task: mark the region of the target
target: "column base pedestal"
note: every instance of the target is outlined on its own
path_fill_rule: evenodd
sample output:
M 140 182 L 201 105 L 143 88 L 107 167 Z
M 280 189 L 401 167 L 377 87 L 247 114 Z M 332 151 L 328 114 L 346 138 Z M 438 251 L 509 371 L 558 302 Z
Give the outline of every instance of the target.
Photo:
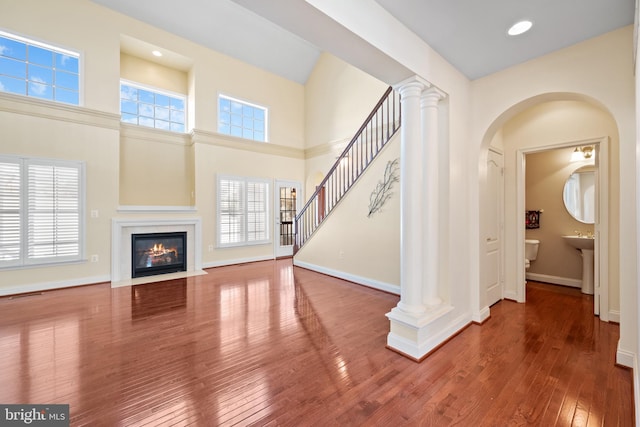
M 417 316 L 403 311 L 397 307 L 394 308 L 386 315 L 390 322 L 390 331 L 387 337 L 387 347 L 417 362 L 419 362 L 427 356 L 430 352 L 447 339 L 449 335 L 443 336 L 443 331 L 446 334 L 448 322 L 444 319 L 445 315 L 453 310 L 453 306 L 441 305 L 433 307 L 429 307 L 426 312 Z

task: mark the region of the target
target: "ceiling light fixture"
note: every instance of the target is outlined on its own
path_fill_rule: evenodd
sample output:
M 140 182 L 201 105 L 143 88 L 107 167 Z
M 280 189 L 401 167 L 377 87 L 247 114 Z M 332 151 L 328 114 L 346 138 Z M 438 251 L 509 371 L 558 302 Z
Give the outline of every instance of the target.
M 157 57 L 161 57 L 162 55 L 162 53 L 161 52 L 157 50 L 153 50 L 152 53 L 153 55 Z
M 581 161 L 591 161 L 595 154 L 593 146 L 584 146 L 582 147 L 576 147 L 572 153 L 570 161 L 572 162 Z
M 518 22 L 511 26 L 507 32 L 509 36 L 514 36 L 522 34 L 530 30 L 533 24 L 532 21 L 528 20 L 523 20 Z

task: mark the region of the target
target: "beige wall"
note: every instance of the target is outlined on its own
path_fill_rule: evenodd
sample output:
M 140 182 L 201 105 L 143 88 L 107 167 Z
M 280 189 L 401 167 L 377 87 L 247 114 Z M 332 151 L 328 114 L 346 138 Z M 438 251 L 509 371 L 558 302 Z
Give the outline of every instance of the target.
M 120 205 L 149 206 L 195 206 L 193 154 L 189 136 L 162 131 L 144 128 L 134 125 L 121 124 L 121 142 L 119 163 L 120 183 L 119 201 Z
M 621 348 L 632 350 L 636 348 L 636 294 L 635 126 L 631 27 L 619 30 L 470 83 L 442 58 L 416 41 L 408 45 L 395 38 L 382 36 L 373 19 L 362 37 L 373 40 L 387 52 L 445 91 L 448 95 L 445 125 L 441 129 L 447 143 L 445 169 L 446 207 L 440 216 L 451 221 L 444 225 L 444 250 L 456 265 L 444 267 L 443 283 L 449 284 L 456 316 L 464 317 L 470 308 L 473 313 L 484 307 L 482 300 L 477 300 L 479 248 L 469 244 L 470 239 L 480 240 L 478 212 L 481 177 L 477 173 L 482 156 L 496 132 L 513 116 L 546 98 L 563 99 L 586 99 L 598 104 L 611 114 L 619 132 L 619 170 L 620 194 L 624 195 L 625 207 L 613 221 L 623 229 L 617 250 L 625 255 L 618 264 L 620 288 Z M 85 76 L 84 106 L 91 110 L 114 115 L 119 113 L 120 45 L 121 33 L 181 54 L 194 61 L 187 73 L 190 109 L 195 115 L 190 121 L 197 130 L 204 132 L 204 142 L 192 141 L 190 151 L 197 156 L 193 166 L 199 217 L 212 222 L 211 193 L 201 184 L 210 180 L 212 165 L 224 161 L 218 155 L 226 155 L 229 141 L 216 135 L 217 95 L 223 93 L 270 107 L 270 142 L 276 146 L 291 149 L 290 155 L 261 152 L 261 163 L 278 165 L 289 174 L 289 162 L 281 162 L 280 157 L 297 159 L 295 152 L 311 147 L 305 140 L 305 114 L 312 104 L 304 87 L 103 8 L 87 0 L 61 0 L 55 3 L 36 0 L 23 0 L 4 4 L 0 24 L 2 29 L 81 51 L 83 55 L 82 65 Z M 14 102 L 4 95 L 2 105 L 3 124 L 12 126 L 10 135 L 14 141 L 23 141 L 37 131 L 58 145 L 45 147 L 31 138 L 28 143 L 3 146 L 2 151 L 56 156 L 59 144 L 79 134 L 85 146 L 71 144 L 63 156 L 77 156 L 89 147 L 96 150 L 85 155 L 92 160 L 90 192 L 100 198 L 94 205 L 101 206 L 99 221 L 89 221 L 88 246 L 98 251 L 109 239 L 108 215 L 117 215 L 118 196 L 119 154 L 120 132 L 111 128 L 94 124 L 114 119 L 99 117 L 73 123 L 63 134 L 49 127 L 65 126 L 60 123 L 41 125 L 46 119 L 36 118 L 40 105 L 29 104 L 30 115 L 12 112 Z M 507 291 L 517 297 L 518 276 L 517 263 L 522 257 L 515 214 L 510 209 L 516 206 L 515 188 L 516 148 L 505 148 L 507 194 L 506 229 Z M 95 264 L 84 264 L 76 268 L 57 267 L 38 270 L 2 272 L 1 283 L 31 283 L 39 281 L 109 275 L 108 255 Z M 205 260 L 240 259 L 246 254 L 205 253 Z M 204 223 L 203 251 L 212 238 L 213 222 Z M 126 197 L 131 204 L 144 197 L 132 194 Z M 292 170 L 300 173 L 296 180 L 305 181 L 295 162 Z M 208 148 L 219 144 L 226 149 L 217 151 Z M 166 159 L 174 149 L 167 149 Z M 255 254 L 249 250 L 246 259 Z
M 305 85 L 305 111 L 306 171 L 305 188 L 306 194 L 310 196 L 363 123 L 388 87 L 385 83 L 378 80 L 332 55 L 323 52 Z
M 569 176 L 579 167 L 584 166 L 584 162 L 571 163 L 570 160 L 574 147 L 537 152 L 526 155 L 525 202 L 525 210 L 544 210 L 540 218 L 540 229 L 526 229 L 526 238 L 540 240 L 540 244 L 537 259 L 531 263 L 528 273 L 534 273 L 560 279 L 574 279 L 575 283 L 582 280 L 582 261 L 580 252 L 566 243 L 561 236 L 566 235 L 574 235 L 576 229 L 585 234 L 594 232 L 594 224 L 586 224 L 578 221 L 570 215 L 565 207 L 563 199 L 564 186 Z
M 245 101 L 264 106 L 269 109 L 268 134 L 269 143 L 298 149 L 304 149 L 304 120 L 305 114 L 304 97 L 305 99 L 304 86 L 277 76 L 219 53 L 199 47 L 195 53 L 197 59 L 189 73 L 196 91 L 188 95 L 192 98 L 195 120 L 195 128 L 212 133 L 217 131 L 217 100 L 219 93 Z
M 610 194 L 611 205 L 619 214 L 610 217 L 610 224 L 619 226 L 617 247 L 610 246 L 610 257 L 619 261 L 613 266 L 610 279 L 619 285 L 619 300 L 615 302 L 615 295 L 610 295 L 610 319 L 620 320 L 621 328 L 619 354 L 635 353 L 637 328 L 636 220 L 635 157 L 636 125 L 634 112 L 633 47 L 633 27 L 628 26 L 472 82 L 472 110 L 471 135 L 478 144 L 479 154 L 486 150 L 496 131 L 504 126 L 513 117 L 535 105 L 554 100 L 581 101 L 598 106 L 609 114 L 615 124 L 619 140 L 617 153 L 611 153 L 611 158 L 618 157 L 618 167 L 611 167 L 611 180 L 618 179 L 618 194 Z M 536 149 L 556 141 L 568 141 L 590 128 L 590 124 L 581 122 L 574 128 L 567 127 L 554 141 L 535 139 L 523 141 L 513 138 L 510 146 L 505 142 L 505 296 L 521 301 L 525 301 L 524 284 L 524 218 L 516 214 L 518 206 L 523 206 L 524 200 L 517 190 L 518 151 Z M 482 174 L 482 159 L 477 165 Z M 615 283 L 610 283 L 610 290 L 615 289 Z M 536 126 L 532 120 L 530 126 Z M 615 240 L 615 231 L 611 233 Z M 619 305 L 619 312 L 614 311 Z
M 0 128 L 3 134 L 0 153 L 58 159 L 76 160 L 85 162 L 86 182 L 86 262 L 46 267 L 1 270 L 0 275 L 0 293 L 4 287 L 16 290 L 23 288 L 27 291 L 35 284 L 45 282 L 57 287 L 108 280 L 110 269 L 110 226 L 118 201 L 118 168 L 119 144 L 118 127 L 119 117 L 76 109 L 63 112 L 56 111 L 48 103 L 36 101 L 25 105 L 20 97 L 2 96 L 0 100 Z M 92 255 L 98 255 L 98 262 L 92 263 L 87 260 Z M 89 215 L 92 210 L 97 211 L 98 217 L 94 218 Z M 93 122 L 99 125 L 87 125 L 86 122 Z
M 547 146 L 604 137 L 609 137 L 609 215 L 610 221 L 608 247 L 609 245 L 609 310 L 618 313 L 620 308 L 619 243 L 619 223 L 615 220 L 620 214 L 620 191 L 619 144 L 618 128 L 611 114 L 599 106 L 580 101 L 552 101 L 536 105 L 517 115 L 507 122 L 502 129 L 503 142 L 506 150 L 506 158 L 514 158 L 516 149 L 543 149 Z M 551 224 L 553 234 L 573 234 L 573 230 L 586 227 L 578 227 L 563 215 L 562 221 Z M 513 176 L 512 181 L 507 180 L 507 209 L 514 213 L 515 203 L 513 197 L 516 187 L 514 167 L 512 165 L 506 176 Z M 544 168 L 547 180 L 552 181 L 553 177 L 551 169 L 556 169 L 556 182 L 569 175 L 569 165 L 559 171 L 560 165 L 547 164 Z M 561 247 L 559 237 L 548 235 L 542 242 L 539 255 L 543 261 L 549 255 L 545 253 L 547 247 Z M 552 220 L 546 216 L 547 207 L 531 205 L 536 201 L 525 199 L 525 209 L 545 209 L 542 220 L 549 224 Z M 544 205 L 561 205 L 550 209 L 562 212 L 561 198 L 549 196 Z M 567 263 L 571 263 L 570 251 L 563 250 Z M 529 271 L 539 273 L 537 261 Z M 536 233 L 529 230 L 526 235 L 536 238 Z M 559 264 L 552 270 L 560 276 Z M 561 160 L 549 156 L 548 162 Z M 581 277 L 574 272 L 567 277 Z M 531 165 L 527 164 L 526 171 L 530 171 Z
M 393 139 L 349 193 L 327 219 L 317 234 L 309 240 L 296 257 L 296 261 L 342 276 L 384 287 L 393 292 L 399 292 L 399 182 L 394 190 L 395 194 L 380 213 L 367 218 L 369 199 L 372 190 L 383 175 L 387 161 L 399 157 L 399 142 Z M 389 86 L 332 55 L 326 53 L 321 55 L 305 86 L 305 131 L 307 144 L 305 168 L 306 172 L 305 187 L 306 195 L 310 196 L 372 110 Z
M 200 141 L 194 147 L 194 154 L 196 174 L 196 194 L 198 213 L 203 219 L 203 261 L 209 265 L 221 265 L 231 262 L 241 262 L 262 259 L 273 258 L 274 249 L 273 244 L 258 245 L 243 247 L 217 248 L 216 213 L 217 179 L 218 174 L 270 179 L 276 179 L 296 181 L 300 182 L 304 169 L 304 161 L 301 156 L 297 158 L 273 155 L 267 157 L 263 154 L 247 151 L 242 151 L 217 145 L 215 138 Z M 273 190 L 270 195 L 270 205 L 273 210 Z M 274 222 L 270 225 L 273 231 Z
M 120 192 L 119 201 L 121 205 L 191 206 L 195 205 L 194 182 L 194 173 L 192 151 L 189 139 L 182 135 L 132 126 L 122 125 L 120 155 Z M 188 73 L 184 71 L 121 52 L 120 57 L 120 75 L 123 79 L 183 95 L 188 95 Z
M 306 263 L 330 274 L 352 279 L 358 282 L 399 294 L 400 288 L 400 183 L 393 184 L 391 197 L 379 212 L 367 216 L 371 192 L 383 178 L 387 163 L 400 157 L 400 137 L 396 135 L 373 162 L 334 211 L 329 215 L 318 231 L 305 245 L 296 256 L 296 263 Z
M 120 49 L 119 26 L 125 28 L 128 22 L 133 28 L 132 21 L 123 20 L 121 16 L 108 9 L 97 6 L 88 0 L 63 0 L 55 2 L 45 2 L 38 0 L 26 0 L 17 2 L 3 2 L 0 18 L 0 26 L 3 30 L 73 50 L 81 52 L 81 68 L 86 78 L 84 82 L 84 106 L 92 109 L 119 114 L 119 65 Z
M 127 53 L 120 52 L 120 78 L 138 83 L 142 83 L 146 85 L 184 95 L 188 95 L 188 73 L 184 71 L 143 59 Z
M 58 287 L 109 280 L 111 269 L 111 218 L 162 218 L 195 216 L 201 218 L 203 231 L 202 263 L 206 266 L 274 256 L 273 244 L 231 250 L 209 249 L 209 244 L 215 243 L 215 175 L 219 173 L 242 174 L 270 179 L 285 179 L 304 182 L 304 90 L 303 86 L 124 16 L 85 0 L 63 0 L 56 2 L 26 1 L 5 3 L 0 19 L 0 29 L 81 52 L 83 102 L 81 107 L 69 107 L 0 93 L 0 126 L 4 130 L 0 153 L 83 160 L 87 167 L 87 259 L 98 254 L 98 261 L 50 267 L 7 270 L 0 271 L 0 292 L 21 292 L 36 287 Z M 119 83 L 121 77 L 169 90 L 188 94 L 193 133 L 183 135 L 119 124 Z M 217 95 L 223 93 L 269 107 L 270 142 L 266 144 L 254 143 L 217 134 Z M 160 47 L 168 52 L 179 52 L 191 68 L 159 66 L 153 61 L 121 51 L 122 34 L 130 43 L 137 38 L 144 45 Z M 118 210 L 121 205 L 147 206 L 155 208 L 142 213 Z M 163 206 L 193 207 L 181 213 L 154 209 Z M 91 218 L 90 211 L 98 211 L 98 218 Z
M 388 86 L 384 83 L 328 53 L 322 53 L 305 86 L 305 132 L 306 148 L 347 140 L 351 139 L 367 117 Z

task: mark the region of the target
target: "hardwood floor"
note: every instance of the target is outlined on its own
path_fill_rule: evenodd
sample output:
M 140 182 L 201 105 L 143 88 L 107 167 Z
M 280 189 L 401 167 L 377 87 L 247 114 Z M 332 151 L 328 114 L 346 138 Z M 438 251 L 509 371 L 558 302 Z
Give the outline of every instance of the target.
M 290 259 L 211 269 L 208 275 L 115 289 L 105 284 L 46 292 L 40 295 L 0 299 L 0 403 L 70 403 L 71 424 L 98 426 L 248 425 L 269 426 L 388 426 L 411 425 L 438 426 L 498 426 L 515 425 L 558 426 L 633 426 L 632 372 L 614 365 L 619 325 L 600 322 L 591 312 L 591 298 L 575 290 L 540 284 L 529 284 L 527 305 L 502 300 L 491 308 L 491 319 L 481 326 L 473 324 L 419 364 L 384 348 L 389 324 L 384 314 L 397 304 L 397 297 L 292 266 Z

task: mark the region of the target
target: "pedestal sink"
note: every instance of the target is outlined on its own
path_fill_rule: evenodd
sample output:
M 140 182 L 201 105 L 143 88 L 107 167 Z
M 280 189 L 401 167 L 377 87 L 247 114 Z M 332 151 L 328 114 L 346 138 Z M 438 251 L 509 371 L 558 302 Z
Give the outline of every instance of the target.
M 595 240 L 593 237 L 575 236 L 562 236 L 563 239 L 570 245 L 578 250 L 581 250 L 583 262 L 582 275 L 582 293 L 589 294 L 594 294 L 594 246 Z

